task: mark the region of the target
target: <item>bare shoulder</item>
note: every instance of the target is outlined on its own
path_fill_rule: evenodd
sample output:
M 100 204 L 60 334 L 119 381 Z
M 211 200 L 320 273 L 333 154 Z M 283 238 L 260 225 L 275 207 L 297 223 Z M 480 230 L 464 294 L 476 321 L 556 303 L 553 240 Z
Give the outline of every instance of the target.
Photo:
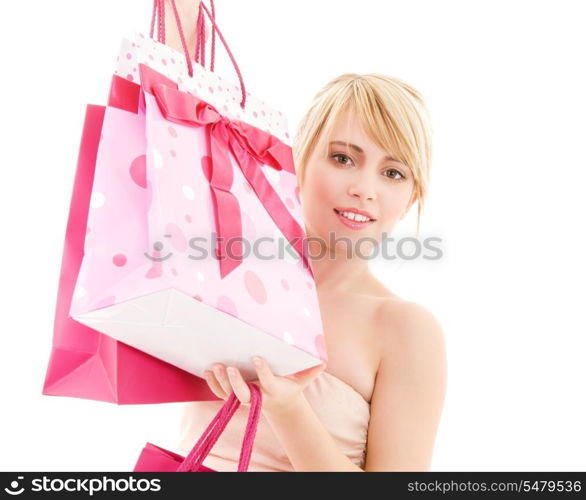
M 446 389 L 447 379 L 447 358 L 445 333 L 442 325 L 436 315 L 420 304 L 397 298 L 392 298 L 382 302 L 377 312 L 377 334 L 380 346 L 379 371 L 387 374 L 386 380 L 401 381 L 407 384 L 418 384 L 425 380 L 429 388 L 441 393 Z
M 376 325 L 383 344 L 391 344 L 395 347 L 399 345 L 416 347 L 422 344 L 437 346 L 445 342 L 444 329 L 436 315 L 423 305 L 394 296 L 381 301 L 376 314 Z
M 381 356 L 386 353 L 390 355 L 403 349 L 403 356 L 410 350 L 415 354 L 423 349 L 431 350 L 441 356 L 445 350 L 445 336 L 443 328 L 437 316 L 424 306 L 415 302 L 407 300 L 394 293 L 372 275 L 365 282 L 365 289 L 367 294 L 373 301 L 372 327 L 378 350 Z

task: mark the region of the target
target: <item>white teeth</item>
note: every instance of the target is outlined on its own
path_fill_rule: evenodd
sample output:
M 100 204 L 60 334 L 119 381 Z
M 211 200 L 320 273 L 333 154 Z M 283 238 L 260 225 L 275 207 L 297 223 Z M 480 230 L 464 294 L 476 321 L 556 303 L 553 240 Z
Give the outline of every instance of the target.
M 370 219 L 369 218 L 362 215 L 351 212 L 339 212 L 340 214 L 349 219 L 355 221 L 363 222 L 370 221 Z

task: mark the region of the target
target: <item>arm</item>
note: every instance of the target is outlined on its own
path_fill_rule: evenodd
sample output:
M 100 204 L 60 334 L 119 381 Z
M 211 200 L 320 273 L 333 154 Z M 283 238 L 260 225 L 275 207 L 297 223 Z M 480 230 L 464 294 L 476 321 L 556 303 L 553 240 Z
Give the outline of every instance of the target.
M 432 314 L 418 304 L 406 303 L 398 310 L 396 304 L 382 309 L 380 324 L 384 326 L 382 355 L 372 398 L 365 471 L 428 471 L 431 463 L 435 439 L 446 391 L 447 371 L 444 335 L 441 326 Z
M 190 57 L 194 60 L 196 37 L 196 26 L 198 11 L 200 0 L 175 0 L 175 2 L 185 37 Z M 165 0 L 165 44 L 183 53 L 184 52 L 171 2 L 171 0 Z M 206 22 L 206 40 L 208 37 L 208 26 Z

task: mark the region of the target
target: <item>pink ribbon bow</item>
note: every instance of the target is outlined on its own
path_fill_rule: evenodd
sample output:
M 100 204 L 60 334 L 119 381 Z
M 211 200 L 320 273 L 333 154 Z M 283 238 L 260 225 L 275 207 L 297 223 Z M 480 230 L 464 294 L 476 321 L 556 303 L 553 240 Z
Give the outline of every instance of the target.
M 301 257 L 305 266 L 313 277 L 312 269 L 303 244 L 305 232 L 290 213 L 259 167 L 264 164 L 278 170 L 284 170 L 295 174 L 291 148 L 270 134 L 239 120 L 232 120 L 220 114 L 213 106 L 190 94 L 179 90 L 176 83 L 149 67 L 140 63 L 139 67 L 142 90 L 153 95 L 164 117 L 169 121 L 189 126 L 205 126 L 210 159 L 209 180 L 216 219 L 216 229 L 218 236 L 216 256 L 220 261 L 220 272 L 222 279 L 242 263 L 242 227 L 240 206 L 238 200 L 230 190 L 233 182 L 233 168 L 229 156 L 231 150 L 244 176 L 275 223 Z M 230 241 L 231 255 L 226 251 Z

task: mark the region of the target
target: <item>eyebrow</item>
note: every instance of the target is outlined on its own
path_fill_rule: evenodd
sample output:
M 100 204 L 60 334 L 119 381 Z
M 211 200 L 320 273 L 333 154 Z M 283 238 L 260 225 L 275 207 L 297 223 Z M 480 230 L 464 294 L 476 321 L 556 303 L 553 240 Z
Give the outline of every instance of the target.
M 358 153 L 362 155 L 364 154 L 364 153 L 363 149 L 356 145 L 351 143 L 349 143 L 342 141 L 332 141 L 331 140 L 330 145 L 336 144 L 337 145 L 347 146 L 349 147 Z M 393 161 L 398 163 L 402 163 L 400 161 L 395 158 L 391 156 L 387 156 L 383 158 L 383 160 L 387 161 Z

